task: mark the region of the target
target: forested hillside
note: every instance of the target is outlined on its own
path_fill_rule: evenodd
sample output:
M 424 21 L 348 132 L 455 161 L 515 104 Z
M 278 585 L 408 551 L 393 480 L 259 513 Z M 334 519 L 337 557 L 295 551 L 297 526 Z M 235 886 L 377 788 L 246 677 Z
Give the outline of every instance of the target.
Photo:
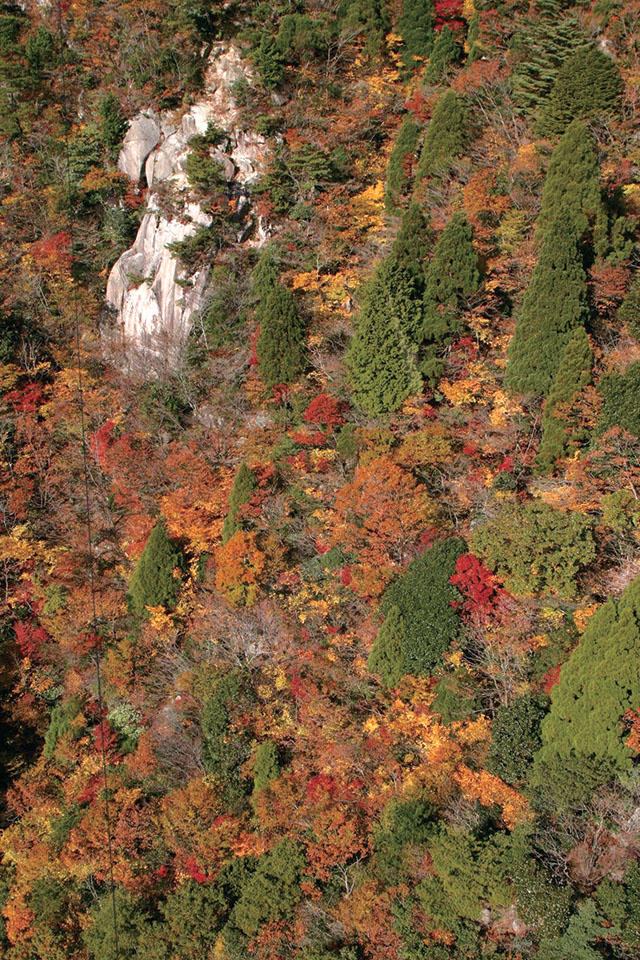
M 495 0 L 144 0 L 25 0 L 0 6 L 0 657 L 0 955 L 8 960 L 600 960 L 640 957 L 640 181 L 640 3 L 636 0 Z

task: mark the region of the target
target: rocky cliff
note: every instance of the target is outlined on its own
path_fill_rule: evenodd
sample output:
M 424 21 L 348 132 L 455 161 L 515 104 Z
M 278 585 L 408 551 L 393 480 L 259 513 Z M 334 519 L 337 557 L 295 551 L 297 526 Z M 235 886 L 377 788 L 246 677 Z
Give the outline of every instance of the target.
M 204 134 L 211 123 L 228 135 L 210 155 L 220 163 L 223 174 L 243 213 L 237 241 L 259 243 L 267 236 L 264 224 L 252 214 L 246 188 L 262 174 L 268 152 L 266 140 L 260 134 L 240 128 L 237 105 L 233 95 L 233 85 L 240 80 L 251 80 L 251 71 L 235 46 L 219 44 L 213 47 L 206 73 L 202 98 L 185 112 L 155 114 L 148 110 L 133 119 L 126 134 L 118 161 L 118 169 L 134 182 L 146 183 L 148 190 L 146 209 L 133 246 L 122 254 L 111 270 L 106 291 L 107 304 L 116 314 L 126 360 L 131 365 L 174 365 L 190 329 L 192 315 L 202 307 L 208 279 L 207 269 L 189 275 L 181 268 L 167 246 L 193 235 L 198 228 L 210 225 L 211 218 L 192 197 L 185 172 L 190 140 L 197 134 Z M 171 196 L 171 214 L 166 212 L 166 196 Z

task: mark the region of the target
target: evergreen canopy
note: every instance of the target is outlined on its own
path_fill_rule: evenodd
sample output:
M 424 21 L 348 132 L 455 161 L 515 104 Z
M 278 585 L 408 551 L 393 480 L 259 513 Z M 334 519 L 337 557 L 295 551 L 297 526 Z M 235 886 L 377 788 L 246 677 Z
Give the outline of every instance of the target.
M 160 519 L 157 523 L 148 539 L 129 582 L 128 599 L 131 612 L 139 616 L 143 615 L 147 606 L 163 606 L 170 608 L 175 605 L 180 584 L 178 579 L 173 574 L 174 569 L 182 567 L 184 560 L 182 553 L 169 538 L 164 520 Z
M 267 388 L 273 388 L 276 384 L 291 383 L 303 370 L 306 362 L 305 337 L 306 332 L 305 325 L 299 314 L 295 296 L 286 286 L 276 283 L 259 306 L 260 329 L 256 349 L 260 375 Z
M 618 110 L 622 92 L 622 81 L 616 64 L 596 46 L 590 46 L 577 51 L 565 61 L 558 73 L 548 102 L 538 124 L 541 134 L 551 136 L 560 135 L 573 119 L 595 119 Z
M 557 802 L 574 803 L 616 774 L 631 769 L 633 752 L 625 745 L 625 734 L 622 719 L 627 710 L 636 710 L 640 701 L 640 578 L 636 578 L 624 591 L 619 599 L 611 598 L 591 617 L 578 646 L 562 669 L 559 683 L 553 688 L 551 711 L 542 724 L 542 747 L 536 756 L 532 782 L 540 788 L 549 790 Z
M 586 278 L 573 218 L 567 210 L 562 210 L 546 232 L 538 260 L 526 291 L 516 325 L 514 336 L 509 347 L 505 383 L 510 390 L 526 394 L 544 395 L 550 390 L 565 347 L 576 328 L 585 324 L 588 318 Z
M 453 159 L 463 150 L 469 139 L 468 126 L 468 114 L 463 101 L 454 91 L 448 90 L 438 101 L 427 129 L 416 171 L 416 184 L 427 177 L 445 174 Z
M 573 220 L 577 236 L 582 237 L 589 224 L 601 219 L 604 213 L 599 180 L 599 165 L 593 138 L 584 123 L 576 119 L 569 124 L 551 157 L 542 194 L 541 208 L 537 223 L 537 229 L 542 235 L 551 226 L 559 211 L 565 210 Z

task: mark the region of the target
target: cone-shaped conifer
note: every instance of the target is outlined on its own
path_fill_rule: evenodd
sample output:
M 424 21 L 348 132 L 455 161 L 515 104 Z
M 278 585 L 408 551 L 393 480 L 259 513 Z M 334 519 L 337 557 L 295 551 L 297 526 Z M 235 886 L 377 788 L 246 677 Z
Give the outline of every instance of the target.
M 563 351 L 576 328 L 584 325 L 588 317 L 586 279 L 573 219 L 569 211 L 563 210 L 546 232 L 539 257 L 524 297 L 513 338 L 509 347 L 506 383 L 510 390 L 527 394 L 546 395 L 550 389 L 559 366 Z

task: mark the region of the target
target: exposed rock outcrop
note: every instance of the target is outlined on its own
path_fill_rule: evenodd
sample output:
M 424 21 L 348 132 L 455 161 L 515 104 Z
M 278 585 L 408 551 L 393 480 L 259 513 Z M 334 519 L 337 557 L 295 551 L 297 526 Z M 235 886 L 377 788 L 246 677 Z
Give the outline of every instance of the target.
M 138 115 L 132 120 L 126 133 L 118 159 L 117 169 L 123 173 L 131 180 L 137 181 L 140 177 L 144 168 L 145 160 L 159 142 L 161 133 L 159 125 L 155 117 L 150 113 Z
M 220 164 L 240 212 L 238 242 L 263 242 L 268 231 L 260 218 L 253 218 L 245 186 L 261 177 L 268 154 L 268 147 L 264 136 L 238 128 L 239 114 L 233 95 L 233 85 L 243 79 L 251 79 L 251 72 L 236 47 L 219 44 L 214 47 L 206 73 L 203 97 L 182 115 L 166 114 L 156 117 L 149 112 L 134 118 L 127 132 L 117 167 L 133 181 L 138 181 L 144 173 L 149 190 L 146 210 L 133 246 L 122 255 L 111 270 L 106 293 L 107 303 L 117 314 L 126 355 L 130 363 L 173 366 L 188 335 L 193 314 L 201 308 L 209 272 L 204 269 L 188 277 L 166 246 L 193 235 L 199 227 L 210 225 L 211 219 L 191 197 L 185 169 L 191 137 L 206 132 L 211 123 L 227 135 L 211 154 Z M 171 194 L 171 208 L 181 210 L 179 215 L 164 214 L 159 193 Z

